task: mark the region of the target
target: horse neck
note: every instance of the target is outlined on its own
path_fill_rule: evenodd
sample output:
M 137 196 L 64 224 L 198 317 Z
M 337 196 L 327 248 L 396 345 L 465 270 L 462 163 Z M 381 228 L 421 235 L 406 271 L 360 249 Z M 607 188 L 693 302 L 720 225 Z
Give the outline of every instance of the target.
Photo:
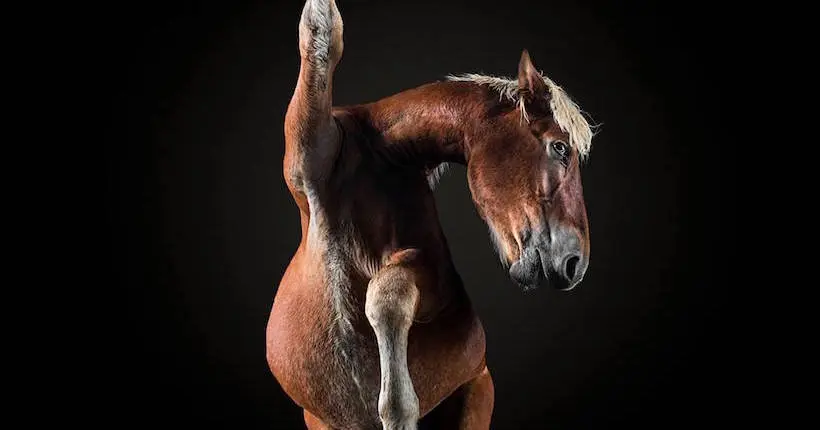
M 358 148 L 373 150 L 376 159 L 400 166 L 417 166 L 426 170 L 446 162 L 467 163 L 471 137 L 485 127 L 487 107 L 483 100 L 493 100 L 476 84 L 461 82 L 439 82 L 408 90 L 369 104 L 339 108 L 343 125 L 347 130 L 348 134 L 361 139 L 362 144 Z M 328 244 L 330 253 L 340 258 L 324 258 L 331 276 L 331 296 L 338 326 L 343 334 L 353 332 L 355 300 L 361 301 L 364 292 L 351 290 L 350 277 L 359 270 L 366 275 L 372 275 L 373 270 L 352 269 L 345 257 L 352 250 L 367 248 L 364 244 L 351 242 L 339 243 Z M 431 290 L 425 296 L 427 301 L 419 306 L 428 308 L 427 312 L 447 304 L 454 292 L 450 290 Z M 378 259 L 368 260 L 367 252 L 361 252 L 358 264 L 374 268 L 378 265 Z M 441 270 L 441 276 L 453 276 L 452 267 L 445 263 L 432 270 Z M 443 253 L 438 260 L 449 260 L 449 253 L 443 241 L 439 250 Z M 446 288 L 452 288 L 454 282 L 451 278 Z M 354 121 L 349 121 L 351 113 Z
M 445 162 L 467 163 L 472 135 L 478 134 L 486 125 L 487 114 L 494 107 L 487 101 L 493 101 L 481 87 L 472 83 L 447 81 L 433 83 L 414 88 L 363 106 L 368 123 L 379 137 L 374 150 L 396 164 L 418 164 L 429 168 Z

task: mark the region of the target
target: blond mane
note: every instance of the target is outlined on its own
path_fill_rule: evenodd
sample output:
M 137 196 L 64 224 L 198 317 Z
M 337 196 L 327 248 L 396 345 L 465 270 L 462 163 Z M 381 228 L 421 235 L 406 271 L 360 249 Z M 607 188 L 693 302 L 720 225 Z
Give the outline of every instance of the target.
M 541 73 L 542 77 L 550 92 L 550 108 L 554 119 L 561 129 L 569 135 L 569 145 L 576 149 L 581 159 L 585 159 L 589 155 L 595 126 L 590 125 L 583 112 L 562 88 L 549 78 Z M 518 81 L 505 77 L 499 77 L 476 74 L 464 74 L 460 75 L 448 75 L 446 80 L 455 81 L 468 81 L 487 86 L 499 94 L 499 99 L 507 99 L 518 105 L 523 119 L 529 123 L 529 117 L 523 104 L 523 100 L 519 96 Z

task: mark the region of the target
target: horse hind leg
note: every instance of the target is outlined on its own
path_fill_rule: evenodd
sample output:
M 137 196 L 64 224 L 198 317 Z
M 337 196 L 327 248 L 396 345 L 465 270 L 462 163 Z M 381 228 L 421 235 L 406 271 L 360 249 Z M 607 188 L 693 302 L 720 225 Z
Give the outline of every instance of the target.
M 365 309 L 366 315 L 376 335 L 379 351 L 381 379 L 381 385 L 378 402 L 378 411 L 384 430 L 393 430 L 416 429 L 419 413 L 418 399 L 414 389 L 407 364 L 407 343 L 409 330 L 412 324 L 419 298 L 419 294 L 411 269 L 397 265 L 389 265 L 382 269 L 369 283 L 366 298 Z

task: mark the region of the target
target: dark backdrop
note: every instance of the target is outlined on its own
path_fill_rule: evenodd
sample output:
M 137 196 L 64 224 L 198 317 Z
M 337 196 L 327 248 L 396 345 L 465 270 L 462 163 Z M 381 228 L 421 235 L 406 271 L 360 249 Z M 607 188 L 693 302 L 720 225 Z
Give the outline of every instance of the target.
M 737 38 L 720 32 L 718 13 L 703 14 L 691 3 L 654 6 L 615 2 L 515 1 L 483 5 L 472 1 L 386 1 L 338 0 L 345 24 L 345 52 L 335 77 L 335 104 L 366 102 L 451 74 L 471 71 L 514 76 L 521 50 L 527 47 L 538 67 L 564 87 L 601 126 L 583 175 L 592 239 L 591 266 L 581 287 L 569 293 L 541 290 L 525 294 L 515 288 L 493 254 L 486 228 L 472 206 L 462 166 L 452 170 L 436 191 L 442 222 L 459 269 L 487 331 L 488 361 L 497 387 L 493 428 L 604 428 L 616 424 L 647 427 L 723 422 L 731 417 L 728 401 L 737 391 L 731 357 L 734 341 L 727 328 L 729 274 L 719 267 L 732 253 L 732 160 L 714 143 L 723 139 L 721 104 L 703 104 L 704 93 L 728 98 L 722 85 L 734 56 Z M 278 282 L 299 240 L 299 217 L 282 178 L 283 119 L 298 71 L 297 27 L 302 2 L 207 1 L 108 6 L 105 58 L 111 58 L 114 132 L 107 145 L 111 284 L 126 297 L 111 328 L 124 347 L 111 355 L 114 401 L 108 412 L 123 422 L 158 422 L 184 425 L 206 424 L 223 428 L 301 428 L 301 411 L 284 395 L 265 363 L 265 324 Z

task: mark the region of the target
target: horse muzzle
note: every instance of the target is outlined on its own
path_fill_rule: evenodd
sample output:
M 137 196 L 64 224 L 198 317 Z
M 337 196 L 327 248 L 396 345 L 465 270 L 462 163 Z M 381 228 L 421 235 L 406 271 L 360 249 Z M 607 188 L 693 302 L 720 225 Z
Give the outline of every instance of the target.
M 510 277 L 526 291 L 545 285 L 549 285 L 561 291 L 568 291 L 580 284 L 587 270 L 589 258 L 584 255 L 580 238 L 576 231 L 570 228 L 556 228 L 550 234 L 526 235 L 532 238 L 525 246 L 519 259 L 511 265 L 509 271 Z

